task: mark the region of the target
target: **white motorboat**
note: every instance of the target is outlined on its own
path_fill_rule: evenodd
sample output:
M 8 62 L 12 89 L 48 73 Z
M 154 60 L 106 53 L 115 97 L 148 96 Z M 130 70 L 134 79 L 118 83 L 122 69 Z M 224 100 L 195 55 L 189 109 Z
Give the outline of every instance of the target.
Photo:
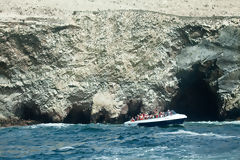
M 156 126 L 160 126 L 177 125 L 182 124 L 187 117 L 186 115 L 182 114 L 175 113 L 173 110 L 170 115 L 169 113 L 168 115 L 156 118 L 152 118 L 140 120 L 136 120 L 132 121 L 131 120 L 124 123 L 124 125 L 129 126 L 145 126 L 149 127 Z

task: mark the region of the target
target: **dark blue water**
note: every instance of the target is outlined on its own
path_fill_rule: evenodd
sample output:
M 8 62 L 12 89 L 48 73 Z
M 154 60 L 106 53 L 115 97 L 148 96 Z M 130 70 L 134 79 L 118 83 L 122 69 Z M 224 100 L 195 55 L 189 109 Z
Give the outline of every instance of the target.
M 72 160 L 79 159 L 162 159 L 217 159 L 230 159 L 235 160 L 240 158 L 240 122 L 235 121 L 233 122 L 186 122 L 183 127 L 172 127 L 164 128 L 154 127 L 150 128 L 140 127 L 126 127 L 122 125 L 112 125 L 94 124 L 84 125 L 54 124 L 44 124 L 21 127 L 16 127 L 0 128 L 0 159 L 68 159 Z

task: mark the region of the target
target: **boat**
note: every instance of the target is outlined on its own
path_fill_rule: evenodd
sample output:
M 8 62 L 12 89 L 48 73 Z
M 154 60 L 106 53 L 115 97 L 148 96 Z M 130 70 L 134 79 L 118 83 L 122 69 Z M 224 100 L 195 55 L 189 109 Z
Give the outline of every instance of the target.
M 162 127 L 172 125 L 178 125 L 183 124 L 184 120 L 187 119 L 187 116 L 183 114 L 179 114 L 173 111 L 169 112 L 166 113 L 168 114 L 163 114 L 165 115 L 157 118 L 151 118 L 140 120 L 131 120 L 124 123 L 124 125 L 129 126 L 140 126 L 151 127 L 158 126 Z

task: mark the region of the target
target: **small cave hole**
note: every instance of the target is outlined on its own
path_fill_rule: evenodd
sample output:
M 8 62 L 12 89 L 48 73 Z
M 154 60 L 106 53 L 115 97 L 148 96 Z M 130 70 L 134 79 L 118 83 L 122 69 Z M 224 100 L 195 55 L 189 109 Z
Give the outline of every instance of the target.
M 71 123 L 76 124 L 80 123 L 82 124 L 86 124 L 90 123 L 91 110 L 87 107 L 75 105 L 73 105 L 73 106 L 70 110 L 67 116 L 66 117 L 63 122 L 66 123 Z
M 122 108 L 122 112 L 123 112 L 118 118 L 116 121 L 116 123 L 123 123 L 129 120 L 133 117 L 137 116 L 142 110 L 143 107 L 142 100 L 138 99 L 131 99 L 127 101 L 126 102 L 126 106 Z
M 109 112 L 107 110 L 103 109 L 101 109 L 98 113 L 91 116 L 91 122 L 96 123 L 108 123 L 112 122 L 112 120 L 109 116 Z
M 108 115 L 108 112 L 106 110 L 102 110 L 104 111 L 101 111 L 97 119 L 96 118 L 96 123 L 107 123 L 110 118 L 106 115 Z
M 28 103 L 23 103 L 18 109 L 17 107 L 16 113 L 21 119 L 26 120 L 32 120 L 44 123 L 48 123 L 52 122 L 52 118 L 46 113 L 41 113 L 41 112 L 38 105 L 37 105 L 33 102 L 26 102 Z
M 128 118 L 134 117 L 141 112 L 141 109 L 143 105 L 141 100 L 131 100 L 127 103 L 128 107 Z

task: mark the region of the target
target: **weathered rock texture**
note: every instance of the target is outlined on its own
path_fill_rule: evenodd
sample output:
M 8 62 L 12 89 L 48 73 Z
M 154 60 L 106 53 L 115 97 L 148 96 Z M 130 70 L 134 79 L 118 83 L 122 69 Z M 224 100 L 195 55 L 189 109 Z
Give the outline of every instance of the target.
M 93 122 L 120 123 L 141 112 L 149 112 L 157 108 L 159 110 L 174 109 L 178 112 L 187 114 L 191 120 L 214 120 L 235 119 L 240 117 L 240 94 L 239 90 L 240 80 L 240 22 L 239 17 L 186 17 L 163 14 L 156 12 L 133 10 L 120 10 L 118 11 L 73 11 L 71 17 L 71 22 L 55 18 L 27 17 L 0 21 L 0 118 L 2 122 L 14 119 L 32 120 L 42 122 L 88 123 Z

